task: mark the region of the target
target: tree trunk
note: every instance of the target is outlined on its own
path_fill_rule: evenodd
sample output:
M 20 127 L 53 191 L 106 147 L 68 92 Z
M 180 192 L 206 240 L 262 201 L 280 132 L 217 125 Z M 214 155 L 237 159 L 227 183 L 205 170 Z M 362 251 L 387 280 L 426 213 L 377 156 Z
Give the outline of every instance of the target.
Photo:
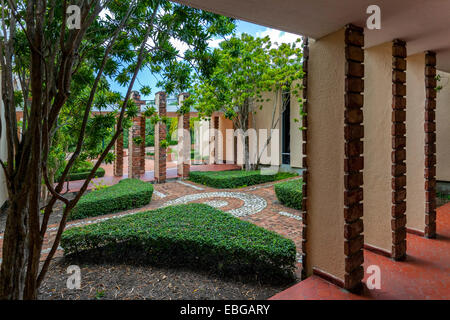
M 9 207 L 7 213 L 7 219 L 3 242 L 3 251 L 2 256 L 3 260 L 1 265 L 0 280 L 0 299 L 24 299 L 26 273 L 27 269 L 27 264 L 29 257 L 27 233 L 28 217 L 28 208 L 26 198 L 26 193 L 20 193 L 11 198 L 9 202 Z

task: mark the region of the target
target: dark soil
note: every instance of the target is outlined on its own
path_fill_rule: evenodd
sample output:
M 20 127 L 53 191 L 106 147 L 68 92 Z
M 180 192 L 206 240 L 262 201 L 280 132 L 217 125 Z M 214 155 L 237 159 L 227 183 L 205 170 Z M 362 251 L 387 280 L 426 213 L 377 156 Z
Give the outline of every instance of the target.
M 219 278 L 206 272 L 196 272 L 185 269 L 177 269 L 146 266 L 118 265 L 108 264 L 101 265 L 91 264 L 80 265 L 81 271 L 81 289 L 67 289 L 66 284 L 69 274 L 65 271 L 70 264 L 67 260 L 59 259 L 52 264 L 39 291 L 39 299 L 51 300 L 56 299 L 74 300 L 103 299 L 129 300 L 134 299 L 171 300 L 181 299 L 198 300 L 243 300 L 266 299 L 294 284 L 272 285 L 253 282 L 247 283 Z

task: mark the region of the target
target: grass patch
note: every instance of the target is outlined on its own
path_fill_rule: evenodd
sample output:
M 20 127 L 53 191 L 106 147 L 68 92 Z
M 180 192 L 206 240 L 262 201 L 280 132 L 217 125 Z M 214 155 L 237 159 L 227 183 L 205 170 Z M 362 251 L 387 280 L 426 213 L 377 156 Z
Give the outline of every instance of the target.
M 296 260 L 296 248 L 294 242 L 276 233 L 262 228 L 207 205 L 194 203 L 163 208 L 105 221 L 100 223 L 68 229 L 62 234 L 61 245 L 65 249 L 65 254 L 83 261 L 123 263 L 181 266 L 212 271 L 219 274 L 232 276 L 236 275 L 268 280 L 293 279 Z
M 302 188 L 303 182 L 301 178 L 297 180 L 293 180 L 275 184 L 274 188 L 277 197 L 280 202 L 284 205 L 288 207 L 300 210 L 302 209 Z
M 221 189 L 230 188 L 239 188 L 264 183 L 275 181 L 297 176 L 298 175 L 294 173 L 280 172 L 272 174 L 261 174 L 260 170 L 250 171 L 232 170 L 234 171 L 191 171 L 189 175 L 189 180 L 198 183 L 212 187 Z
M 153 186 L 152 184 L 135 179 L 123 179 L 118 184 L 99 190 L 93 191 L 81 197 L 81 199 L 71 212 L 68 218 L 69 221 L 83 218 L 103 215 L 120 211 L 141 207 L 147 205 L 151 201 L 153 190 Z

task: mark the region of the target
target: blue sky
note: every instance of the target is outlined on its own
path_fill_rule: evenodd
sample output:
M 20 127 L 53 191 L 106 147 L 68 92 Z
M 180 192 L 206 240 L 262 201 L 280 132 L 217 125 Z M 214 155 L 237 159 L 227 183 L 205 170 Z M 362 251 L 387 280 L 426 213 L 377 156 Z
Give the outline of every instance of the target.
M 268 35 L 273 42 L 283 43 L 284 42 L 293 42 L 300 36 L 292 34 L 243 21 L 237 20 L 236 34 L 246 33 L 255 36 L 263 37 Z M 152 88 L 152 92 L 150 96 L 141 96 L 141 99 L 146 100 L 154 99 L 154 94 L 160 90 L 160 89 L 156 87 L 157 79 L 157 75 L 153 75 L 149 70 L 142 70 L 139 74 L 133 89 L 138 91 L 143 85 L 147 85 Z M 118 84 L 112 81 L 111 82 L 111 89 L 119 92 L 123 95 L 126 95 L 126 87 L 122 87 Z M 222 39 L 213 39 L 210 43 L 210 47 L 217 47 Z M 183 45 L 175 42 L 174 44 L 181 53 L 183 50 Z

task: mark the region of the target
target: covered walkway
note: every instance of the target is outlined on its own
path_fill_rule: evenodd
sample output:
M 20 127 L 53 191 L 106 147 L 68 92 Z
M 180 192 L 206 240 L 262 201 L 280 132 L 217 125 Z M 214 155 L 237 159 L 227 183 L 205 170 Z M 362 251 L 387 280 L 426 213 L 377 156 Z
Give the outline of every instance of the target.
M 450 299 L 450 202 L 437 209 L 437 239 L 426 239 L 420 236 L 412 234 L 407 234 L 408 247 L 406 260 L 400 263 L 370 251 L 364 250 L 364 269 L 376 264 L 381 270 L 381 288 L 370 290 L 365 287 L 361 295 L 353 294 L 334 285 L 318 276 L 314 275 L 271 298 L 273 300 L 304 300 L 311 299 L 315 300 L 356 299 L 371 299 L 382 300 L 387 299 L 391 300 L 398 299 L 425 299 L 446 300 Z M 363 282 L 365 283 L 370 275 L 366 273 Z

